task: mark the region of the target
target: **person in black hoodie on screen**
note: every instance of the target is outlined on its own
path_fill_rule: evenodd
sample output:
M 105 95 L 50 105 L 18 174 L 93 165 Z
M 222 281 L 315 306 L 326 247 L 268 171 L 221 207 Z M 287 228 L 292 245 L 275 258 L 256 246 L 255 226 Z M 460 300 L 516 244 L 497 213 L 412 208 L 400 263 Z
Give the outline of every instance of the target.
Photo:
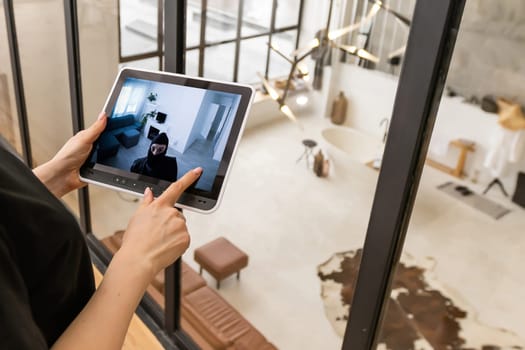
M 161 133 L 152 140 L 149 148 L 147 157 L 139 158 L 134 161 L 131 167 L 130 171 L 148 176 L 165 180 L 171 182 L 175 182 L 177 179 L 177 161 L 175 157 L 166 156 L 169 144 L 169 139 L 165 133 Z

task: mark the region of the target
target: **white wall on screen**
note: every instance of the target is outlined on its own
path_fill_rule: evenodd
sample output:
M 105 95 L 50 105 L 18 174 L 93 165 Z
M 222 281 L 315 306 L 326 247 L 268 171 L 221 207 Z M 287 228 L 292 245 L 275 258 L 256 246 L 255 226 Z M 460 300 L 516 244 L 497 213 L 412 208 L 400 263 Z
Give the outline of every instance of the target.
M 206 118 L 204 122 L 204 125 L 202 129 L 201 136 L 206 139 L 211 129 L 212 124 L 214 120 L 220 106 L 220 105 L 215 103 L 211 103 L 206 113 Z
M 220 105 L 214 102 L 216 92 L 211 91 L 207 91 L 203 99 L 201 104 L 195 121 L 188 139 L 186 143 L 184 151 L 186 151 L 196 140 L 201 139 L 206 139 L 203 135 L 203 131 L 206 127 L 206 123 L 208 122 L 208 118 L 210 118 L 210 129 L 216 114 L 216 113 Z M 218 108 L 216 110 L 214 105 Z
M 174 147 L 176 151 L 183 153 L 187 148 L 188 140 L 205 94 L 205 90 L 193 88 L 170 85 L 162 83 L 156 83 L 152 88 L 158 95 L 157 100 L 158 112 L 162 112 L 167 114 L 165 123 L 168 136 L 170 139 L 170 145 Z
M 235 96 L 231 102 L 231 108 L 226 108 L 227 113 L 225 120 L 225 124 L 221 131 L 220 136 L 216 144 L 213 159 L 216 160 L 221 160 L 228 139 L 229 133 L 224 131 L 231 130 L 233 124 L 234 118 L 238 108 L 240 100 L 240 95 Z

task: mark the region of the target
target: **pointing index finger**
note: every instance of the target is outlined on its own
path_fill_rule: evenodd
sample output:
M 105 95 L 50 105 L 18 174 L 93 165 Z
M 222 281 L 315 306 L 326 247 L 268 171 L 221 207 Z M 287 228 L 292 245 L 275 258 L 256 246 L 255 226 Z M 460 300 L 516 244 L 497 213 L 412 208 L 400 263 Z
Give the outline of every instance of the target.
M 173 206 L 177 201 L 184 191 L 189 187 L 199 178 L 202 173 L 202 167 L 198 167 L 189 171 L 177 181 L 171 184 L 157 200 L 168 205 Z

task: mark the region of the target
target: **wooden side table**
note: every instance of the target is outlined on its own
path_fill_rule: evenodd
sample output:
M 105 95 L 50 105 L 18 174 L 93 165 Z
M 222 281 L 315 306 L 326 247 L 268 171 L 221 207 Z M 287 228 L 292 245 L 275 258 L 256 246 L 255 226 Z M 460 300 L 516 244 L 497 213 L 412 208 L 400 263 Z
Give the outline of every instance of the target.
M 459 139 L 457 139 L 450 142 L 450 145 L 459 148 L 459 154 L 457 162 L 455 168 L 440 163 L 428 158 L 426 162 L 429 165 L 435 168 L 458 178 L 463 178 L 467 175 L 464 173 L 464 169 L 466 162 L 467 156 L 469 152 L 475 152 L 475 143 L 471 141 Z

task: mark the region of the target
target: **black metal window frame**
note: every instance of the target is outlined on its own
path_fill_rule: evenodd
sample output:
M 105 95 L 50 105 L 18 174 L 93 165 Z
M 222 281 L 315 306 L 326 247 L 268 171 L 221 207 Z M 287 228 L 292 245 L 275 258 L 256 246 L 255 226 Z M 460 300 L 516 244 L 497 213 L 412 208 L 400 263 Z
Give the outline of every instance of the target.
M 21 65 L 18 42 L 16 24 L 14 13 L 13 2 L 12 0 L 5 0 L 3 1 L 10 56 L 11 63 L 16 106 L 18 115 L 18 122 L 19 126 L 22 150 L 22 155 L 25 162 L 29 167 L 33 167 L 33 161 L 31 148 L 30 135 L 28 125 L 27 110 L 26 106 Z
M 394 271 L 400 256 L 441 96 L 465 3 L 465 0 L 418 0 L 394 106 L 390 130 L 373 204 L 351 311 L 344 338 L 343 349 L 360 350 L 375 349 Z M 146 294 L 136 312 L 166 349 L 199 349 L 180 327 L 180 260 L 166 270 L 165 312 Z M 69 79 L 71 96 L 72 126 L 75 133 L 84 128 L 83 106 L 78 28 L 77 0 L 64 0 Z M 165 46 L 166 50 L 165 67 L 168 72 L 184 73 L 185 59 L 186 0 L 171 0 L 164 3 L 164 20 L 166 24 Z M 28 165 L 30 152 L 29 134 L 20 66 L 12 0 L 3 0 L 7 25 L 20 128 L 24 144 L 28 149 L 23 155 Z M 110 262 L 111 255 L 92 233 L 88 188 L 79 190 L 80 224 L 85 233 L 94 263 L 103 273 Z
M 199 55 L 198 66 L 198 77 L 204 77 L 205 48 L 215 47 L 226 44 L 235 44 L 235 52 L 233 60 L 233 72 L 232 81 L 238 83 L 240 55 L 240 48 L 242 41 L 263 37 L 268 37 L 269 44 L 266 50 L 265 73 L 265 77 L 268 78 L 271 56 L 271 47 L 273 35 L 296 30 L 297 32 L 295 43 L 295 48 L 298 48 L 300 37 L 300 30 L 302 23 L 302 19 L 304 0 L 300 0 L 299 5 L 297 21 L 296 25 L 290 25 L 277 28 L 276 23 L 278 0 L 272 0 L 271 16 L 269 26 L 269 30 L 250 35 L 242 35 L 242 24 L 244 20 L 244 4 L 245 0 L 238 0 L 239 4 L 237 14 L 236 33 L 235 37 L 223 40 L 207 42 L 206 37 L 207 16 L 208 8 L 208 0 L 201 0 L 201 16 L 200 25 L 199 44 L 187 47 L 184 47 L 185 52 L 192 51 L 198 51 Z M 119 59 L 119 63 L 126 63 L 144 59 L 158 57 L 159 61 L 158 69 L 162 71 L 164 54 L 163 45 L 164 26 L 163 5 L 164 0 L 158 0 L 157 6 L 157 46 L 155 50 L 149 52 L 126 56 L 122 56 L 122 37 L 120 21 L 120 8 L 122 0 L 118 0 L 118 25 Z
M 117 13 L 118 35 L 118 47 L 119 63 L 126 63 L 149 58 L 153 58 L 158 57 L 159 60 L 158 69 L 162 70 L 163 66 L 163 62 L 164 54 L 163 50 L 164 36 L 164 30 L 163 32 L 164 24 L 164 0 L 157 0 L 157 46 L 155 50 L 143 53 L 125 56 L 122 55 L 122 42 L 121 19 L 121 0 L 117 0 Z

